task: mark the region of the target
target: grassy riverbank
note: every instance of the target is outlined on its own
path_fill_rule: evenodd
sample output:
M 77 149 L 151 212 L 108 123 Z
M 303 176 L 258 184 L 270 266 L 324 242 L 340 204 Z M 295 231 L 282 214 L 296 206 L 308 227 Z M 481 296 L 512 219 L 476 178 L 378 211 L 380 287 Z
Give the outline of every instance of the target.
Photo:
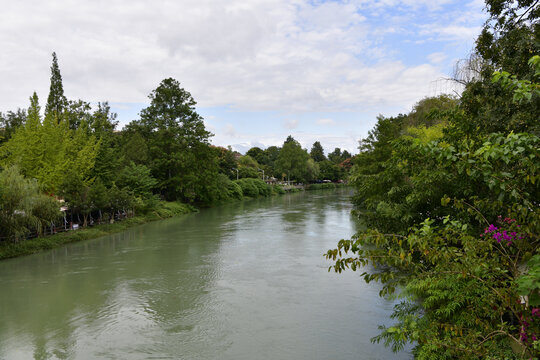
M 131 227 L 152 221 L 164 219 L 175 216 L 197 212 L 197 209 L 189 205 L 176 202 L 161 202 L 155 209 L 143 215 L 139 215 L 109 224 L 103 224 L 46 236 L 23 240 L 16 242 L 4 242 L 0 243 L 0 260 L 10 258 L 27 255 L 55 248 L 65 244 L 91 239 L 110 234 L 121 232 Z
M 109 224 L 102 224 L 70 231 L 13 242 L 9 241 L 0 242 L 0 260 L 21 256 L 33 254 L 38 252 L 55 248 L 69 243 L 92 239 L 110 234 L 121 232 L 131 227 L 153 221 L 196 212 L 196 208 L 190 205 L 177 202 L 160 202 L 155 209 L 145 214 L 139 215 Z M 235 197 L 230 197 L 206 206 L 213 206 L 237 200 L 237 201 L 252 198 L 279 195 L 292 192 L 297 192 L 305 190 L 314 190 L 333 189 L 347 185 L 343 184 L 328 183 L 307 185 L 304 189 L 291 188 L 286 191 L 279 185 L 270 186 L 257 179 L 248 179 L 252 181 L 243 180 L 239 182 L 238 188 L 235 192 Z

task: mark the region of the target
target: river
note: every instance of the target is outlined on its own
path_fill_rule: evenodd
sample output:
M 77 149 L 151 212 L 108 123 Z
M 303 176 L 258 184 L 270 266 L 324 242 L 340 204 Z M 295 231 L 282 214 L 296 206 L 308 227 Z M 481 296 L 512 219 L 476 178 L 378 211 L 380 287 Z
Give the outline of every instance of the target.
M 372 344 L 369 339 L 378 333 L 377 325 L 392 323 L 388 318 L 393 305 L 377 296 L 381 285 L 364 283 L 357 272 L 328 273 L 329 261 L 324 259 L 323 253 L 354 233 L 357 225 L 351 216 L 350 189 L 300 193 L 234 203 L 203 210 L 199 213 L 142 225 L 122 233 L 74 244 L 39 254 L 0 262 L 0 359 L 247 359 L 405 359 L 411 356 L 405 353 L 395 354 L 381 344 Z

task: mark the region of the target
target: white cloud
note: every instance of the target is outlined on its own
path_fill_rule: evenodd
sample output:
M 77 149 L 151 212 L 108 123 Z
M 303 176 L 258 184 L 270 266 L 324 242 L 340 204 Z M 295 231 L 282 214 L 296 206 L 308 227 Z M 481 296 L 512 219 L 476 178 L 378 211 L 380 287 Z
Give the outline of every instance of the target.
M 237 134 L 236 130 L 232 124 L 227 123 L 223 131 L 224 135 L 228 136 L 229 137 L 236 137 L 237 135 Z
M 439 41 L 472 41 L 479 33 L 482 27 L 478 26 L 452 25 L 429 24 L 427 25 L 421 26 L 420 34 L 425 35 L 432 35 L 437 36 Z
M 285 128 L 290 129 L 294 129 L 298 127 L 299 121 L 296 119 L 286 119 L 288 120 L 284 120 L 284 124 Z
M 318 125 L 322 125 L 331 126 L 336 125 L 336 122 L 333 120 L 328 118 L 324 118 L 316 121 L 316 122 Z
M 438 64 L 444 61 L 447 57 L 445 53 L 441 52 L 436 52 L 429 55 L 428 54 L 428 59 L 431 63 L 436 64 Z
M 225 2 L 214 0 L 159 1 L 151 3 L 141 0 L 123 0 L 83 2 L 73 0 L 41 1 L 7 1 L 0 16 L 0 41 L 4 55 L 0 59 L 2 111 L 27 105 L 29 96 L 36 89 L 43 103 L 48 93 L 49 70 L 52 51 L 57 51 L 66 93 L 69 98 L 82 98 L 88 101 L 147 102 L 147 96 L 163 78 L 170 76 L 180 80 L 201 106 L 231 106 L 236 109 L 302 111 L 345 110 L 379 107 L 388 102 L 405 107 L 423 96 L 430 81 L 443 75 L 436 67 L 427 64 L 408 67 L 399 61 L 388 58 L 388 50 L 381 46 L 379 37 L 388 32 L 402 31 L 400 27 L 371 27 L 366 22 L 367 12 L 396 6 L 414 9 L 420 6 L 434 12 L 447 2 L 397 0 L 334 2 L 317 3 L 305 0 L 232 0 Z M 461 39 L 474 36 L 476 28 L 456 25 L 449 27 L 426 26 L 421 30 L 427 34 Z

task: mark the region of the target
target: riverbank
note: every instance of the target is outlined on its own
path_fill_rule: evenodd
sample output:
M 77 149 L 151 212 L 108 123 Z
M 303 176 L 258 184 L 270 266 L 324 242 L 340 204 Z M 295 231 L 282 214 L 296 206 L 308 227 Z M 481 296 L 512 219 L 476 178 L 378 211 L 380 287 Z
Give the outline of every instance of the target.
M 16 242 L 6 242 L 0 243 L 0 260 L 38 253 L 45 250 L 49 250 L 66 244 L 95 238 L 124 231 L 131 227 L 153 221 L 160 220 L 176 216 L 197 212 L 198 210 L 192 206 L 186 204 L 175 202 L 161 202 L 157 209 L 151 211 L 143 215 L 139 215 L 109 224 L 102 224 L 50 235 L 23 240 Z
M 0 242 L 0 260 L 28 255 L 55 248 L 66 244 L 95 238 L 124 231 L 134 226 L 143 224 L 149 222 L 187 214 L 197 212 L 197 208 L 190 205 L 177 202 L 161 202 L 157 209 L 153 210 L 146 214 L 124 219 L 111 224 L 102 224 L 70 231 L 23 240 L 15 242 Z M 335 189 L 347 186 L 346 184 L 324 183 L 322 184 L 311 184 L 307 185 L 302 188 L 291 188 L 286 190 L 279 186 L 273 186 L 268 193 L 262 193 L 253 191 L 252 196 L 244 195 L 240 198 L 236 200 L 240 201 L 256 197 L 280 195 L 293 192 L 306 191 Z M 228 199 L 226 200 L 217 202 L 207 207 L 219 205 L 235 200 L 235 199 Z M 246 189 L 242 189 L 243 193 L 247 194 Z

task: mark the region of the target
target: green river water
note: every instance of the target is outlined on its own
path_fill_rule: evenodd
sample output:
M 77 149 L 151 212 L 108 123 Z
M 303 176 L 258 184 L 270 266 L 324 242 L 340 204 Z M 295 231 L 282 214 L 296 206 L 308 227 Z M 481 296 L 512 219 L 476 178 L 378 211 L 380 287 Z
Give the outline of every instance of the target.
M 0 359 L 259 359 L 406 359 L 408 354 L 394 354 L 381 344 L 371 344 L 370 338 L 378 333 L 377 325 L 388 322 L 392 304 L 378 297 L 379 284 L 367 284 L 354 272 L 339 274 L 327 271 L 330 264 L 322 255 L 342 238 L 348 238 L 355 232 L 356 224 L 350 214 L 349 189 L 334 191 L 307 192 L 235 203 L 203 210 L 199 213 L 143 225 L 122 233 L 74 244 L 44 253 L 0 262 Z

